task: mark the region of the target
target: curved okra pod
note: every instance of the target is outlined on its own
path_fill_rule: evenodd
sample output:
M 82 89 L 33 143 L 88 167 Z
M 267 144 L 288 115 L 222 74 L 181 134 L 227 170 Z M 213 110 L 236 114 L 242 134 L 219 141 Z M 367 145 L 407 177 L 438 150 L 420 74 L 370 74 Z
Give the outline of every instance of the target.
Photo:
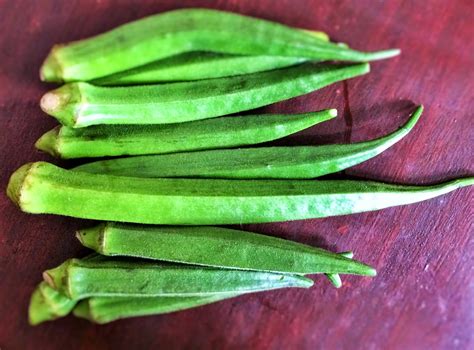
M 95 323 L 104 324 L 118 319 L 141 316 L 156 315 L 174 312 L 209 304 L 235 297 L 242 294 L 216 294 L 214 295 L 182 297 L 144 297 L 140 298 L 134 297 L 92 297 L 87 299 L 81 300 L 73 310 L 73 314 L 77 317 L 84 318 Z
M 399 130 L 384 137 L 370 141 L 351 144 L 312 146 L 280 147 L 268 147 L 243 149 L 213 150 L 197 152 L 189 152 L 166 155 L 142 156 L 99 161 L 81 165 L 73 170 L 84 172 L 124 176 L 153 178 L 154 177 L 182 177 L 251 179 L 262 178 L 312 178 L 340 171 L 370 159 L 381 153 L 399 141 L 409 133 L 417 122 L 423 109 L 420 105 L 413 114 L 409 121 Z
M 55 117 L 64 125 L 76 128 L 102 124 L 161 124 L 176 123 L 211 118 L 252 109 L 312 92 L 336 82 L 369 73 L 369 65 L 365 63 L 352 65 L 318 64 L 307 63 L 299 66 L 274 71 L 231 77 L 188 82 L 122 87 L 100 87 L 85 83 L 70 83 L 47 93 L 41 98 L 41 108 L 47 113 Z
M 278 139 L 336 117 L 337 113 L 335 109 L 316 112 L 278 115 L 278 114 L 223 117 L 183 123 L 155 125 L 101 125 L 75 129 L 63 126 L 54 128 L 43 135 L 36 143 L 37 148 L 60 158 L 72 158 L 170 153 L 192 150 L 232 147 L 259 143 Z M 182 141 L 185 134 L 186 140 Z
M 134 225 L 115 223 L 107 223 L 91 228 L 78 231 L 77 236 L 81 243 L 100 254 L 110 256 L 128 256 L 172 262 L 231 269 L 266 271 L 279 273 L 296 274 L 336 273 L 366 275 L 372 276 L 376 274 L 374 269 L 359 262 L 325 250 L 282 239 L 249 232 L 209 226 L 178 227 Z
M 204 296 L 220 294 L 239 294 L 290 287 L 308 288 L 312 286 L 313 281 L 302 276 L 258 271 L 249 271 L 211 268 L 195 266 L 160 264 L 154 262 L 140 261 L 129 261 L 117 259 L 106 259 L 102 261 L 71 259 L 53 269 L 43 272 L 44 279 L 50 286 L 71 299 L 78 300 L 94 296 L 123 296 L 132 297 L 175 296 Z
M 37 286 L 32 295 L 29 308 L 29 323 L 32 325 L 36 325 L 45 321 L 52 320 L 65 316 L 70 313 L 75 306 L 77 302 L 67 297 L 61 293 L 50 287 L 47 283 L 43 281 Z
M 7 194 L 23 211 L 31 213 L 46 213 L 101 220 L 153 224 L 182 225 L 204 225 L 257 223 L 316 218 L 357 213 L 418 202 L 442 195 L 474 183 L 474 177 L 453 180 L 439 185 L 423 186 L 394 185 L 369 181 L 334 180 L 317 181 L 311 180 L 250 180 L 137 178 L 94 174 L 65 170 L 46 162 L 26 163 L 11 176 L 7 189 Z
M 245 55 L 259 55 L 297 57 L 315 60 L 338 60 L 362 62 L 387 58 L 400 54 L 397 49 L 368 53 L 356 51 L 336 44 L 327 42 L 304 31 L 267 21 L 227 12 L 204 9 L 182 9 L 152 16 L 123 25 L 103 34 L 87 39 L 53 47 L 41 68 L 40 75 L 43 81 L 86 81 L 105 76 L 140 66 L 168 57 L 187 52 L 200 51 Z

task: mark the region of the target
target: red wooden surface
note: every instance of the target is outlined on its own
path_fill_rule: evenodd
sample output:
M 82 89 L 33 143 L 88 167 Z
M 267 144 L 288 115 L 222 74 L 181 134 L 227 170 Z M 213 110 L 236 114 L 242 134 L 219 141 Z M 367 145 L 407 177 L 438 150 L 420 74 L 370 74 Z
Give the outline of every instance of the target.
M 179 349 L 313 349 L 317 348 L 332 349 L 465 349 L 474 347 L 474 310 L 472 189 L 464 189 L 427 202 L 370 213 L 336 218 L 264 225 L 251 225 L 244 228 L 338 251 L 355 250 L 356 257 L 376 267 L 380 273 L 376 278 L 344 277 L 345 287 L 336 291 L 323 277 L 316 277 L 316 284 L 311 290 L 284 290 L 245 296 L 213 305 L 174 314 L 120 321 L 102 327 L 70 317 L 33 328 L 27 325 L 27 310 L 30 293 L 41 278 L 41 272 L 68 258 L 87 253 L 74 238 L 73 230 L 92 223 L 63 217 L 22 214 L 1 192 L 0 197 L 0 349 L 60 349 L 66 346 L 73 349 L 139 349 L 150 348 Z M 473 39 L 474 7 L 472 1 L 380 1 L 370 0 L 348 1 L 177 1 L 37 0 L 1 0 L 0 8 L 0 187 L 4 189 L 10 174 L 24 162 L 51 158 L 34 150 L 34 141 L 56 123 L 41 112 L 38 106 L 39 97 L 51 87 L 39 82 L 38 69 L 52 44 L 87 37 L 128 21 L 177 7 L 198 6 L 224 9 L 278 21 L 295 26 L 326 31 L 335 39 L 361 49 L 402 48 L 402 57 L 374 63 L 371 74 L 326 88 L 321 91 L 263 109 L 269 112 L 296 112 L 335 107 L 341 112 L 338 119 L 274 143 L 279 144 L 315 144 L 335 142 L 352 142 L 379 136 L 395 129 L 405 121 L 414 104 L 424 103 L 426 110 L 419 124 L 407 138 L 377 158 L 347 171 L 342 176 L 353 176 L 404 183 L 424 184 L 473 174 Z M 66 167 L 73 163 L 58 162 Z

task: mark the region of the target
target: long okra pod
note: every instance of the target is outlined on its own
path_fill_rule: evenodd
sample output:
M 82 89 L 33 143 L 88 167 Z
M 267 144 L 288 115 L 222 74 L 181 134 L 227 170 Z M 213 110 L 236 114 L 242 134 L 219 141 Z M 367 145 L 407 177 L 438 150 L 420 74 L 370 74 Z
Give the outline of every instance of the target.
M 312 178 L 336 172 L 350 167 L 372 158 L 381 153 L 396 143 L 409 133 L 418 120 L 422 112 L 421 105 L 406 124 L 399 130 L 384 137 L 370 141 L 350 144 L 315 146 L 273 147 L 242 149 L 216 150 L 179 153 L 168 155 L 142 156 L 99 161 L 78 166 L 75 170 L 84 172 L 134 177 L 182 177 L 250 179 L 261 178 Z
M 248 232 L 210 226 L 178 227 L 133 225 L 116 223 L 109 223 L 78 231 L 77 236 L 81 243 L 101 254 L 109 256 L 130 256 L 165 261 L 223 268 L 264 271 L 282 273 L 303 274 L 330 273 L 369 275 L 375 275 L 374 269 L 359 262 L 325 250 L 286 240 Z
M 174 123 L 211 118 L 256 108 L 311 92 L 336 82 L 368 73 L 369 65 L 365 63 L 349 65 L 333 64 L 316 64 L 309 63 L 298 66 L 274 71 L 231 77 L 188 82 L 124 87 L 99 87 L 84 83 L 70 83 L 45 94 L 41 100 L 41 106 L 44 111 L 58 119 L 64 125 L 77 128 L 101 124 L 161 124 Z
M 37 286 L 32 295 L 29 308 L 29 323 L 32 325 L 36 325 L 45 321 L 52 320 L 62 317 L 70 313 L 75 306 L 77 302 L 67 297 L 61 293 L 50 287 L 47 283 L 43 281 Z
M 213 295 L 188 297 L 141 297 L 93 297 L 80 301 L 74 309 L 73 314 L 77 317 L 84 318 L 95 323 L 104 324 L 118 319 L 141 316 L 156 315 L 189 309 L 208 304 L 235 297 L 242 294 L 217 294 Z
M 124 85 L 165 82 L 198 80 L 224 77 L 255 73 L 270 70 L 287 67 L 308 61 L 308 59 L 293 57 L 265 56 L 247 56 L 220 54 L 205 52 L 194 52 L 174 56 L 139 67 L 94 80 L 91 83 L 95 85 L 107 86 Z
M 67 44 L 54 46 L 43 65 L 40 74 L 43 81 L 85 81 L 105 76 L 136 67 L 185 52 L 200 51 L 246 55 L 263 55 L 296 57 L 319 60 L 365 61 L 388 58 L 398 54 L 400 50 L 391 50 L 369 53 L 360 52 L 325 41 L 303 31 L 267 21 L 221 11 L 202 9 L 183 9 L 152 16 L 123 25 L 103 34 L 88 39 Z
M 239 294 L 290 287 L 310 288 L 314 282 L 302 276 L 258 271 L 249 271 L 211 268 L 194 266 L 164 264 L 142 261 L 129 261 L 117 259 L 108 259 L 104 261 L 98 261 L 71 259 L 53 269 L 45 271 L 43 275 L 46 282 L 53 288 L 74 300 L 78 300 L 94 296 L 130 296 L 141 297 L 164 296 L 202 296 L 220 294 Z
M 37 148 L 58 157 L 67 158 L 152 154 L 172 153 L 190 150 L 195 150 L 232 147 L 269 141 L 286 136 L 330 119 L 334 118 L 338 113 L 335 109 L 316 112 L 279 115 L 275 114 L 223 117 L 184 123 L 153 125 L 101 125 L 75 129 L 63 126 L 54 128 L 43 135 L 36 143 Z M 185 142 L 182 135 L 186 137 Z
M 48 213 L 83 218 L 113 221 L 153 224 L 186 225 L 201 225 L 257 223 L 325 217 L 369 211 L 426 200 L 474 183 L 474 177 L 454 180 L 439 185 L 423 186 L 413 186 L 395 185 L 366 181 L 334 180 L 321 181 L 307 180 L 250 180 L 137 178 L 94 174 L 65 170 L 46 162 L 26 163 L 11 176 L 7 190 L 7 194 L 23 211 L 33 213 Z

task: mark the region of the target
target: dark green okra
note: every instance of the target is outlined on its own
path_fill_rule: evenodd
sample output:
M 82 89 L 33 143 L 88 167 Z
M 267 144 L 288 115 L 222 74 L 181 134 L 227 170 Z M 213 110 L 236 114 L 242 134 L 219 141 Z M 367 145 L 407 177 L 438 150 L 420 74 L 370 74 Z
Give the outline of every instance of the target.
M 161 264 L 142 260 L 105 259 L 101 261 L 70 259 L 54 269 L 45 271 L 43 275 L 45 280 L 50 286 L 71 299 L 78 300 L 95 296 L 111 296 L 142 297 L 165 296 L 204 296 L 220 294 L 239 294 L 290 287 L 310 288 L 314 282 L 302 276 L 258 271 L 250 271 L 223 269 L 184 265 Z
M 231 269 L 251 270 L 295 274 L 339 273 L 343 274 L 376 275 L 374 269 L 359 262 L 325 250 L 286 240 L 254 233 L 217 227 L 204 226 L 182 227 L 133 225 L 116 223 L 107 223 L 91 228 L 78 231 L 77 236 L 81 243 L 100 254 L 110 256 L 128 256 L 172 262 Z
M 242 294 L 216 294 L 214 295 L 183 297 L 146 297 L 142 298 L 124 297 L 93 297 L 81 300 L 73 310 L 73 314 L 78 317 L 87 319 L 95 323 L 104 324 L 118 319 L 141 316 L 164 314 L 179 311 L 213 303 L 223 300 L 235 297 Z
M 334 109 L 298 114 L 278 114 L 223 117 L 182 123 L 154 125 L 100 125 L 76 129 L 63 126 L 54 128 L 43 135 L 36 143 L 37 148 L 60 158 L 96 157 L 107 156 L 132 155 L 170 153 L 195 150 L 232 147 L 259 143 L 281 138 L 335 117 L 338 112 Z
M 399 54 L 399 50 L 391 50 L 369 53 L 360 52 L 332 43 L 326 42 L 309 33 L 280 24 L 227 12 L 204 9 L 182 9 L 148 17 L 120 26 L 110 31 L 88 39 L 54 46 L 42 66 L 40 71 L 41 79 L 47 81 L 86 81 L 123 71 L 150 63 L 154 61 L 186 52 L 201 51 L 243 55 L 262 55 L 295 57 L 316 60 L 324 60 L 365 61 L 388 58 Z
M 46 162 L 26 163 L 11 176 L 7 190 L 8 195 L 23 211 L 31 213 L 46 213 L 101 220 L 153 224 L 182 225 L 204 225 L 257 223 L 316 218 L 356 213 L 381 209 L 394 206 L 413 203 L 439 196 L 474 183 L 474 177 L 453 180 L 439 185 L 423 186 L 394 185 L 369 181 L 333 180 L 316 181 L 312 180 L 252 180 L 136 178 L 86 173 L 63 169 Z
M 239 76 L 188 82 L 122 87 L 100 87 L 85 83 L 70 83 L 45 94 L 41 100 L 41 106 L 44 111 L 58 119 L 64 125 L 77 128 L 101 124 L 159 124 L 176 123 L 211 118 L 252 109 L 312 92 L 336 82 L 369 73 L 369 65 L 365 63 L 352 65 L 318 64 L 307 63 L 299 66 L 273 71 Z
M 264 178 L 312 178 L 336 172 L 350 167 L 372 158 L 381 153 L 396 143 L 409 133 L 415 125 L 424 109 L 420 106 L 406 124 L 396 132 L 381 138 L 366 142 L 350 144 L 314 146 L 278 147 L 252 148 L 248 149 L 213 150 L 197 152 L 189 152 L 166 155 L 142 156 L 99 161 L 81 165 L 73 170 L 92 173 L 136 177 L 182 177 L 247 179 Z

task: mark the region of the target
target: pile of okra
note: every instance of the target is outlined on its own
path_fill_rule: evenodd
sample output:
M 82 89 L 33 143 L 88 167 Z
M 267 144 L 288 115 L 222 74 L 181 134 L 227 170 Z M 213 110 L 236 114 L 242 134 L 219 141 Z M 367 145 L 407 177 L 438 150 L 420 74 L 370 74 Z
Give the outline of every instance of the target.
M 106 157 L 71 169 L 64 169 L 47 162 L 27 163 L 11 175 L 7 190 L 9 197 L 23 212 L 55 214 L 103 221 L 76 233 L 78 240 L 95 253 L 81 259 L 71 259 L 43 273 L 43 280 L 32 294 L 29 312 L 30 324 L 36 324 L 71 314 L 98 323 L 106 323 L 120 318 L 167 313 L 211 303 L 249 293 L 290 287 L 309 288 L 314 282 L 305 275 L 322 274 L 337 288 L 342 284 L 340 274 L 376 276 L 375 269 L 353 259 L 352 252 L 335 253 L 282 239 L 212 225 L 262 223 L 325 217 L 369 211 L 426 200 L 474 183 L 474 178 L 457 179 L 431 186 L 398 185 L 367 181 L 314 179 L 321 176 L 337 172 L 371 159 L 401 140 L 415 127 L 424 109 L 420 105 L 400 129 L 380 138 L 358 143 L 285 147 L 248 147 L 253 145 L 282 138 L 336 117 L 337 110 L 329 109 L 298 114 L 242 115 L 238 113 L 312 92 L 334 83 L 368 74 L 370 61 L 385 59 L 400 54 L 398 49 L 363 53 L 341 43 L 332 43 L 325 33 L 293 28 L 276 23 L 226 12 L 200 9 L 184 9 L 155 15 L 126 24 L 94 37 L 53 47 L 41 68 L 41 80 L 65 84 L 43 95 L 40 103 L 42 110 L 59 121 L 60 125 L 39 138 L 36 148 L 62 159 Z

